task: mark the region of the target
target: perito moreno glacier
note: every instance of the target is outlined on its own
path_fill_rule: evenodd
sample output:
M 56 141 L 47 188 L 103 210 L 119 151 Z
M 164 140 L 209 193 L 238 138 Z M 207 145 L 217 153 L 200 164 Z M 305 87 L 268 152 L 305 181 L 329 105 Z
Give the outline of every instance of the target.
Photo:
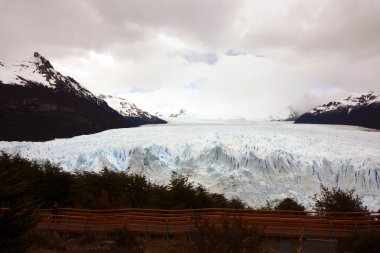
M 41 162 L 48 161 L 69 171 L 80 170 L 98 171 L 105 167 L 116 170 L 125 170 L 129 173 L 143 173 L 153 182 L 164 184 L 168 182 L 173 171 L 188 176 L 191 181 L 201 184 L 211 191 L 224 194 L 228 197 L 239 197 L 252 207 L 258 207 L 268 201 L 288 197 L 292 197 L 310 208 L 311 202 L 310 196 L 319 191 L 320 183 L 330 187 L 336 186 L 346 189 L 354 188 L 370 210 L 380 207 L 380 132 L 351 126 L 313 125 L 297 125 L 281 122 L 239 122 L 183 123 L 176 123 L 165 125 L 145 126 L 133 129 L 115 129 L 91 135 L 85 135 L 67 139 L 58 139 L 46 142 L 0 142 L 0 150 L 13 155 L 18 154 L 23 157 Z

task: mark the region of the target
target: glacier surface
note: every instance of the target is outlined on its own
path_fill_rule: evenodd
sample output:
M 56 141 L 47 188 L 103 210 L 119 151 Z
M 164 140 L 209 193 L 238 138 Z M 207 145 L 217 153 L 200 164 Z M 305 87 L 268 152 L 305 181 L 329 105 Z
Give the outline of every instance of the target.
M 167 183 L 173 171 L 188 176 L 191 181 L 202 184 L 211 191 L 225 194 L 228 198 L 237 196 L 254 208 L 268 201 L 291 196 L 310 208 L 311 201 L 310 196 L 318 192 L 321 183 L 330 187 L 337 186 L 346 189 L 354 188 L 370 210 L 377 210 L 380 206 L 380 132 L 358 127 L 346 126 L 295 124 L 284 122 L 197 122 L 184 124 L 179 122 L 166 125 L 152 125 L 126 129 L 115 129 L 91 135 L 80 136 L 68 139 L 58 139 L 46 142 L 0 142 L 0 150 L 13 155 L 18 154 L 23 157 L 41 162 L 49 161 L 69 171 L 80 170 L 98 171 L 105 167 L 116 170 L 125 170 L 131 173 L 143 173 L 151 180 L 158 183 Z

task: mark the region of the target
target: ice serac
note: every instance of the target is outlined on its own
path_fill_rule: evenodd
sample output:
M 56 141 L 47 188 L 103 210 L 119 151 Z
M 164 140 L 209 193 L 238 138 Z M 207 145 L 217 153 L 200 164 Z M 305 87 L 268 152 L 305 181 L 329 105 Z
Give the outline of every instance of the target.
M 155 182 L 168 184 L 172 171 L 188 176 L 193 182 L 202 184 L 212 191 L 225 194 L 229 197 L 237 196 L 253 207 L 263 205 L 265 201 L 288 197 L 293 197 L 305 205 L 310 206 L 310 196 L 317 193 L 321 183 L 331 188 L 336 186 L 346 189 L 355 188 L 370 209 L 379 209 L 380 203 L 380 132 L 364 130 L 360 128 L 349 126 L 311 125 L 296 125 L 284 122 L 268 122 L 264 123 L 240 124 L 235 123 L 211 124 L 163 125 L 130 129 L 116 129 L 92 135 L 39 143 L 0 142 L 0 150 L 42 162 L 49 161 L 60 166 L 66 170 L 93 170 L 98 171 L 105 167 L 116 170 L 124 170 L 130 173 L 142 173 Z
M 352 125 L 361 126 L 369 128 L 380 129 L 380 93 L 376 92 L 368 92 L 370 93 L 357 94 L 353 94 L 338 101 L 334 101 L 317 107 L 310 111 L 300 116 L 294 123 L 329 124 Z
M 127 118 L 132 119 L 139 120 L 145 124 L 160 124 L 167 123 L 167 122 L 161 119 L 156 116 L 154 116 L 147 112 L 142 110 L 139 108 L 133 103 L 123 98 L 111 96 L 112 95 L 106 95 L 100 94 L 99 98 L 107 102 L 108 105 L 115 110 L 120 114 Z
M 43 141 L 58 138 L 63 138 L 86 134 L 90 134 L 110 129 L 138 126 L 144 124 L 143 120 L 132 118 L 126 118 L 108 106 L 106 102 L 98 98 L 72 78 L 61 74 L 53 68 L 52 64 L 37 52 L 32 57 L 10 64 L 1 62 L 0 67 L 0 140 L 17 141 Z

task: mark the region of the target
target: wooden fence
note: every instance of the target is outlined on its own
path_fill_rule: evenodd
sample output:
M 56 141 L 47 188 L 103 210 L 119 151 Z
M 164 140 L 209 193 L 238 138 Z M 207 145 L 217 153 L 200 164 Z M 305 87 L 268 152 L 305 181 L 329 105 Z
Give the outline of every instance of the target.
M 380 232 L 379 213 L 364 212 L 360 213 L 343 213 L 335 212 L 326 213 L 290 211 L 274 211 L 226 209 L 212 208 L 214 209 L 180 210 L 136 209 L 95 210 L 62 208 L 57 215 L 52 215 L 51 210 L 38 210 L 39 220 L 35 229 L 49 234 L 55 231 L 63 233 L 77 233 L 81 234 L 90 233 L 106 237 L 118 230 L 126 230 L 147 235 L 161 235 L 165 236 L 178 235 L 189 235 L 196 229 L 196 225 L 206 221 L 217 227 L 222 227 L 225 221 L 229 219 L 240 219 L 248 226 L 254 226 L 264 235 L 268 236 L 291 237 L 301 237 L 337 238 L 351 236 L 355 233 Z

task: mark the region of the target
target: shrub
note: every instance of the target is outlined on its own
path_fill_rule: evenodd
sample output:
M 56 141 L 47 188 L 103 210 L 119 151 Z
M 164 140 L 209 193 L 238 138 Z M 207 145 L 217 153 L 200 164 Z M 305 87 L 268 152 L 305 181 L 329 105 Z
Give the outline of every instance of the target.
M 291 198 L 284 198 L 286 199 L 278 200 L 274 200 L 270 202 L 266 200 L 266 204 L 260 207 L 259 210 L 265 210 L 269 211 L 274 210 L 274 211 L 279 210 L 279 211 L 284 210 L 284 211 L 288 210 L 293 211 L 305 211 L 305 207 L 299 203 L 295 200 Z M 275 213 L 277 212 L 272 212 Z
M 284 210 L 301 211 L 305 211 L 305 207 L 297 202 L 297 201 L 291 198 L 285 198 L 277 204 L 274 208 L 276 210 Z
M 359 199 L 358 195 L 355 195 L 355 189 L 347 190 L 343 190 L 339 188 L 334 187 L 330 189 L 322 185 L 320 185 L 321 191 L 319 194 L 315 194 L 312 198 L 314 201 L 314 209 L 324 215 L 327 212 L 366 212 L 368 211 L 367 207 L 363 205 L 362 201 Z

